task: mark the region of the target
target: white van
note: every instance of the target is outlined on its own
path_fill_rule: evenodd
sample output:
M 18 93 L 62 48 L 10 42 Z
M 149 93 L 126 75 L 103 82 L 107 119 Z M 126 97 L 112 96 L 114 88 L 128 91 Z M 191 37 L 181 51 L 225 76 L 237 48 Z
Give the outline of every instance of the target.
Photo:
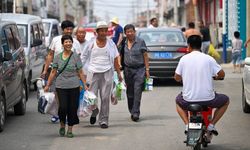
M 55 19 L 48 18 L 46 19 L 42 19 L 43 27 L 44 27 L 45 37 L 45 44 L 47 48 L 48 48 L 53 38 L 54 37 L 60 35 L 59 21 Z
M 43 66 L 47 53 L 45 42 L 44 31 L 42 23 L 42 19 L 38 16 L 31 15 L 27 14 L 22 14 L 4 13 L 0 13 L 0 20 L 12 21 L 16 22 L 17 26 L 18 27 L 20 36 L 22 40 L 22 44 L 25 50 L 26 66 L 27 64 L 25 72 L 28 80 L 28 90 L 32 84 L 34 85 L 34 89 L 36 89 L 36 83 L 35 85 L 36 79 L 40 77 Z

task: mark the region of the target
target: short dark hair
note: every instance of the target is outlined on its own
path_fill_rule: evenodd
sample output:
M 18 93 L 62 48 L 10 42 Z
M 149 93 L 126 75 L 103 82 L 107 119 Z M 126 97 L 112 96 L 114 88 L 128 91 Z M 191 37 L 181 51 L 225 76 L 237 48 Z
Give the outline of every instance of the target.
M 202 43 L 202 39 L 200 35 L 192 35 L 188 37 L 187 42 L 192 49 L 199 49 L 200 50 Z
M 191 28 L 195 28 L 195 26 L 194 22 L 189 22 L 188 27 Z
M 186 30 L 185 26 L 184 28 L 183 26 L 181 29 L 182 32 L 185 32 Z
M 74 28 L 74 26 L 73 22 L 69 21 L 70 20 L 66 20 L 62 22 L 61 25 L 62 30 L 64 30 L 66 28 L 70 27 Z
M 63 35 L 61 39 L 61 44 L 63 44 L 65 40 L 71 40 L 73 44 L 73 39 L 71 35 Z
M 240 36 L 240 32 L 236 31 L 234 33 L 234 37 L 237 38 L 241 37 Z
M 126 26 L 125 24 L 124 31 L 125 34 L 126 30 L 131 29 L 133 29 L 135 32 L 135 26 L 132 24 L 127 24 Z
M 158 18 L 154 17 L 150 19 L 150 23 L 152 23 L 154 20 L 158 20 L 156 19 Z

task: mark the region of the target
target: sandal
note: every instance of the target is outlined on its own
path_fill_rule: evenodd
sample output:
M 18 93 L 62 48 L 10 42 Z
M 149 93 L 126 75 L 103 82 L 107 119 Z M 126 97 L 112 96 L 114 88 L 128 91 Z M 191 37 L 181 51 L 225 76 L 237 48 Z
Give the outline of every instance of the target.
M 59 130 L 59 132 L 60 136 L 64 136 L 65 134 L 65 128 L 63 127 L 62 126 Z

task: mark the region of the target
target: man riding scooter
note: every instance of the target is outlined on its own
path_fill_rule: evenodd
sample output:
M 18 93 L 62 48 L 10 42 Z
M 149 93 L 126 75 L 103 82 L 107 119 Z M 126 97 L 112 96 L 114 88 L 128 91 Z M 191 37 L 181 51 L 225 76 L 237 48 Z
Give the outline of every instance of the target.
M 223 115 L 227 109 L 229 102 L 229 97 L 223 94 L 216 93 L 213 88 L 213 77 L 215 80 L 224 79 L 225 73 L 221 67 L 212 57 L 201 52 L 200 47 L 201 49 L 202 40 L 201 36 L 197 35 L 190 35 L 187 41 L 190 53 L 186 55 L 181 58 L 175 72 L 175 76 L 174 77 L 176 81 L 183 83 L 183 87 L 182 91 L 176 98 L 176 105 L 177 111 L 181 118 L 184 122 L 186 127 L 185 128 L 185 134 L 187 133 L 188 127 L 188 122 L 189 124 L 187 113 L 187 107 L 191 104 L 198 104 L 203 106 L 207 106 L 212 108 L 216 108 L 212 119 L 207 129 L 209 131 L 215 135 L 218 135 L 215 125 Z

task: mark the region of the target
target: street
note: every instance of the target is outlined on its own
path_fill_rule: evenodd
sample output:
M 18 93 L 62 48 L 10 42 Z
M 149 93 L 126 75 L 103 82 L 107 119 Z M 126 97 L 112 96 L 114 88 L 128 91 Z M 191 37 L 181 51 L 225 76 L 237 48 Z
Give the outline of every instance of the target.
M 129 115 L 126 101 L 121 101 L 116 105 L 110 105 L 109 129 L 101 129 L 97 123 L 93 126 L 89 124 L 89 117 L 85 118 L 81 118 L 80 124 L 74 127 L 74 131 L 75 137 L 71 139 L 66 137 L 59 137 L 58 131 L 60 127 L 58 123 L 54 124 L 50 122 L 50 116 L 41 114 L 37 112 L 37 103 L 36 92 L 31 92 L 27 106 L 27 110 L 25 116 L 15 116 L 13 111 L 9 111 L 4 131 L 0 135 L 0 150 L 78 150 L 155 150 L 183 150 L 190 149 L 183 142 L 185 139 L 184 130 L 184 126 L 175 109 L 175 97 L 181 91 L 181 86 L 170 80 L 161 80 L 161 83 L 157 82 L 152 92 L 144 92 L 141 107 L 141 116 L 139 122 L 132 122 Z M 205 150 L 250 150 L 250 142 L 248 142 L 250 134 L 250 114 L 243 114 L 241 106 L 241 74 L 233 74 L 231 65 L 224 65 L 226 76 L 224 81 L 215 81 L 215 90 L 219 93 L 224 93 L 230 97 L 230 104 L 228 110 L 221 120 L 216 125 L 219 135 L 213 138 L 212 142 Z

